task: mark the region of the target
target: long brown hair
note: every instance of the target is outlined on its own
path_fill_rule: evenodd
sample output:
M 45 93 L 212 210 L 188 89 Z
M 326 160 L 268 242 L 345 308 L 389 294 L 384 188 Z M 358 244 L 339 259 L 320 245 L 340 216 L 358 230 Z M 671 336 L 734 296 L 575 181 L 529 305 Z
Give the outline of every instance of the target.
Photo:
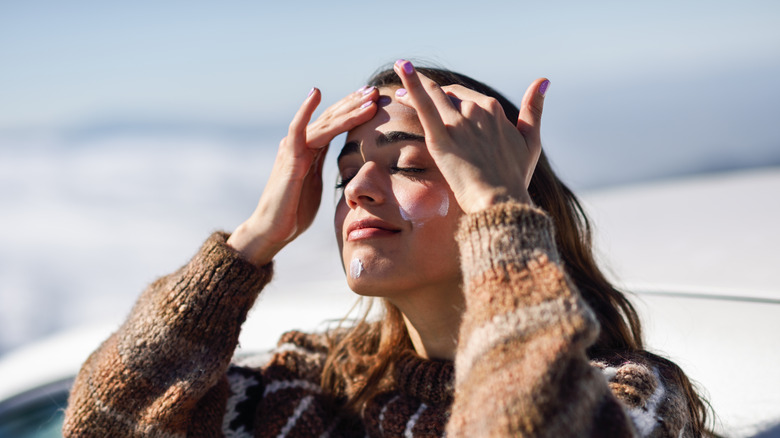
M 587 353 L 591 358 L 617 354 L 645 357 L 659 367 L 663 375 L 680 384 L 686 396 L 693 429 L 697 436 L 708 433 L 706 428 L 708 404 L 701 399 L 690 381 L 676 364 L 644 350 L 640 320 L 634 307 L 620 291 L 610 284 L 597 265 L 593 255 L 591 225 L 581 205 L 573 193 L 555 174 L 543 150 L 529 185 L 529 193 L 534 203 L 548 213 L 554 222 L 556 243 L 567 273 L 596 315 L 601 326 L 599 338 Z M 379 322 L 370 323 L 365 316 L 344 334 L 333 338 L 330 353 L 323 370 L 323 386 L 344 401 L 347 409 L 357 411 L 374 395 L 391 385 L 391 368 L 403 351 L 412 347 L 400 310 L 384 299 L 385 315 Z M 519 109 L 502 95 L 487 85 L 461 74 L 441 69 L 419 67 L 418 70 L 441 86 L 458 84 L 499 100 L 509 121 L 517 121 Z M 401 79 L 389 68 L 378 71 L 367 83 L 372 86 L 396 88 L 402 86 Z

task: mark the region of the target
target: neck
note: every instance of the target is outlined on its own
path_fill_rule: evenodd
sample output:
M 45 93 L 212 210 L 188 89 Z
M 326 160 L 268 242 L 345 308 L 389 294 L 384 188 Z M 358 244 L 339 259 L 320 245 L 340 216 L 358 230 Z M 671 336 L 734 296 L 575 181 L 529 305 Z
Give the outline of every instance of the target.
M 442 293 L 431 293 L 427 291 L 422 291 L 413 295 L 413 299 L 393 303 L 402 311 L 406 327 L 415 350 L 421 357 L 453 360 L 455 356 L 460 325 L 465 306 L 464 298 L 459 286 L 453 284 L 452 288 Z M 453 290 L 458 292 L 453 294 Z

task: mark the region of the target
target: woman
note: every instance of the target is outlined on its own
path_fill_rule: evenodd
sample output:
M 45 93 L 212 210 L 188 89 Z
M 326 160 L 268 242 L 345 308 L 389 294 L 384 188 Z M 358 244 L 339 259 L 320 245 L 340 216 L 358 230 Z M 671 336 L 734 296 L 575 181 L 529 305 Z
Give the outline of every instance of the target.
M 704 433 L 705 410 L 686 377 L 673 363 L 643 351 L 639 323 L 632 306 L 600 274 L 591 255 L 588 225 L 572 193 L 555 177 L 541 151 L 539 127 L 548 80 L 540 78 L 528 88 L 519 111 L 495 91 L 462 75 L 431 69 L 416 70 L 409 61 L 399 60 L 391 70 L 377 74 L 367 86 L 343 99 L 309 125 L 321 94 L 314 88 L 291 123 L 288 135 L 281 143 L 271 176 L 254 214 L 231 234 L 215 233 L 188 265 L 154 283 L 140 298 L 128 320 L 86 362 L 72 390 L 64 430 L 67 436 L 444 436 L 650 436 L 697 436 Z M 322 334 L 287 333 L 269 359 L 258 363 L 230 364 L 240 327 L 260 290 L 271 278 L 273 256 L 310 226 L 320 202 L 322 162 L 330 140 L 348 130 L 348 138 L 338 157 L 341 194 L 334 225 L 350 287 L 359 294 L 384 298 L 385 318 Z

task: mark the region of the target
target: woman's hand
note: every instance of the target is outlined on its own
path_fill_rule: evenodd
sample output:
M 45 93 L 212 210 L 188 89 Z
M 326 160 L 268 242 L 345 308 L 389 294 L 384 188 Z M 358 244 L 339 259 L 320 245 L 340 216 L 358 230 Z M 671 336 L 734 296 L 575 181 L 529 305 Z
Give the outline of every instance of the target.
M 543 78 L 535 80 L 525 93 L 516 125 L 512 124 L 506 117 L 501 106 L 497 100 L 459 85 L 441 87 L 422 74 L 417 72 L 409 61 L 399 60 L 393 68 L 400 77 L 405 87 L 395 92 L 398 101 L 415 109 L 425 132 L 427 147 L 453 192 L 461 208 L 467 213 L 483 210 L 491 205 L 511 199 L 531 204 L 528 187 L 541 151 L 540 126 L 544 97 L 549 81 Z
M 310 226 L 320 205 L 322 189 L 322 166 L 330 142 L 334 137 L 371 119 L 376 114 L 378 93 L 375 87 L 364 88 L 349 95 L 330 107 L 313 123 L 309 124 L 314 111 L 321 101 L 321 95 L 318 89 L 313 89 L 296 114 L 289 126 L 288 135 L 281 141 L 271 173 L 257 207 L 253 214 L 233 232 L 227 243 L 238 251 L 247 259 L 259 267 L 271 261 L 275 254 Z

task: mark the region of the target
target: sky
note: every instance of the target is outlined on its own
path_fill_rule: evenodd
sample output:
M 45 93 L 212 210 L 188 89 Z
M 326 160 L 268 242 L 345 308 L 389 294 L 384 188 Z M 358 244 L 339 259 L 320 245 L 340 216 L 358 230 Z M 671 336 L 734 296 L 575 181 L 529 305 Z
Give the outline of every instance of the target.
M 777 68 L 780 33 L 776 26 L 780 5 L 773 1 L 607 2 L 537 2 L 509 1 L 393 2 L 392 7 L 361 2 L 299 2 L 294 4 L 237 1 L 229 5 L 200 1 L 76 2 L 32 1 L 0 4 L 0 51 L 4 67 L 0 75 L 3 99 L 0 115 L 3 127 L 75 122 L 107 112 L 174 113 L 214 117 L 287 119 L 278 115 L 278 109 L 291 110 L 312 85 L 319 85 L 332 101 L 359 85 L 374 69 L 399 57 L 429 60 L 472 75 L 510 94 L 520 93 L 535 76 L 549 75 L 556 86 L 609 89 L 654 77 L 670 84 L 707 79 L 721 73 Z M 750 85 L 723 84 L 723 89 L 751 90 Z
M 517 101 L 534 78 L 546 75 L 553 83 L 547 101 L 543 134 L 548 151 L 575 186 L 596 186 L 634 178 L 652 178 L 655 173 L 617 166 L 611 178 L 589 175 L 584 161 L 650 162 L 670 173 L 685 173 L 691 165 L 718 167 L 725 161 L 747 166 L 771 160 L 779 137 L 772 125 L 780 109 L 780 29 L 780 4 L 772 1 L 548 2 L 501 1 L 395 2 L 391 5 L 360 2 L 237 2 L 169 1 L 165 2 L 32 1 L 0 3 L 0 139 L 51 132 L 80 131 L 121 124 L 177 123 L 192 126 L 216 125 L 236 129 L 283 127 L 313 85 L 323 89 L 323 107 L 360 86 L 373 71 L 403 57 L 450 68 L 478 78 Z M 655 151 L 661 149 L 690 152 L 667 164 Z M 717 152 L 701 161 L 701 154 L 711 148 Z M 756 153 L 746 158 L 745 148 Z

